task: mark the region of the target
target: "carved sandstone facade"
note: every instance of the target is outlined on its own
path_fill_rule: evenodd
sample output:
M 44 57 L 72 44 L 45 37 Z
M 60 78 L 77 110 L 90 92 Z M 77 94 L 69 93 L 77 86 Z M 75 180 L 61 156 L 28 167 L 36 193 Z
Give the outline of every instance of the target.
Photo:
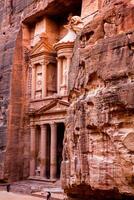
M 133 186 L 134 168 L 133 128 L 134 130 L 133 117 L 133 52 L 134 46 L 133 27 L 133 16 L 134 4 L 133 0 L 76 0 L 78 1 L 70 0 L 41 0 L 35 1 L 33 0 L 23 1 L 4 0 L 0 2 L 0 35 L 1 39 L 0 46 L 0 135 L 0 179 L 7 178 L 12 181 L 27 178 L 54 181 L 61 178 L 62 182 L 62 186 L 69 200 L 94 199 L 92 200 L 133 198 L 134 192 Z M 67 24 L 67 31 L 63 26 Z
M 0 166 L 0 179 L 17 180 L 30 177 L 35 178 L 52 179 L 52 169 L 56 171 L 53 179 L 61 177 L 60 176 L 60 166 L 62 158 L 62 150 L 65 125 L 65 116 L 69 105 L 68 100 L 68 71 L 71 65 L 74 41 L 66 41 L 58 45 L 58 42 L 66 35 L 67 31 L 63 26 L 68 23 L 67 19 L 70 13 L 74 15 L 80 15 L 81 7 L 81 0 L 77 2 L 70 1 L 66 4 L 64 1 L 56 3 L 55 1 L 35 1 L 31 0 L 27 1 L 14 1 L 10 0 L 6 1 L 0 1 L 0 36 L 1 40 L 0 47 L 0 98 L 1 102 L 0 107 Z M 46 148 L 42 145 L 44 145 L 43 141 L 48 143 Z M 52 152 L 52 147 L 55 147 L 57 152 Z M 14 161 L 14 155 L 16 155 L 16 159 Z M 55 164 L 55 168 L 51 166 Z
M 66 113 L 69 105 L 68 98 L 68 75 L 71 64 L 74 42 L 76 38 L 76 34 L 71 28 L 68 24 L 68 32 L 58 43 L 53 43 L 52 38 L 50 41 L 50 36 L 46 36 L 49 34 L 47 30 L 52 29 L 51 25 L 46 17 L 41 22 L 35 25 L 34 37 L 31 43 L 32 49 L 30 52 L 30 58 L 29 63 L 30 63 L 28 80 L 29 86 L 28 88 L 29 90 L 31 100 L 29 105 L 30 127 L 31 136 L 30 137 L 30 148 L 31 152 L 30 169 L 30 178 L 45 179 L 55 180 L 60 177 L 60 167 L 62 159 L 63 137 L 64 139 L 65 119 Z M 46 24 L 46 31 L 43 28 L 43 24 Z

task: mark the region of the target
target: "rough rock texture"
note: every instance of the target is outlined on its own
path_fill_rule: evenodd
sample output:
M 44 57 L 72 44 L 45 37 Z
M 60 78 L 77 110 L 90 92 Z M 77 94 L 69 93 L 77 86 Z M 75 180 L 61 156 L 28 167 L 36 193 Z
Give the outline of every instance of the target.
M 133 115 L 134 111 L 134 24 L 134 0 L 96 0 L 97 3 L 90 1 L 94 6 L 93 13 L 93 20 L 85 26 L 81 36 L 77 38 L 75 44 L 69 83 L 70 87 L 70 103 L 71 103 L 66 121 L 66 133 L 64 141 L 64 147 L 62 169 L 62 177 L 63 187 L 68 195 L 69 199 L 114 199 L 127 199 L 134 198 L 134 119 Z M 60 18 L 68 15 L 73 6 L 77 11 L 77 3 L 82 1 L 66 0 L 0 0 L 0 179 L 5 178 L 12 180 L 17 180 L 29 176 L 29 122 L 27 116 L 27 105 L 28 105 L 26 89 L 27 67 L 27 40 L 24 36 L 25 25 L 31 24 L 39 19 L 42 15 L 46 14 L 53 17 L 57 16 Z
M 24 151 L 24 146 L 22 149 L 22 144 L 24 145 L 24 133 L 22 135 L 22 128 L 24 132 L 24 120 L 23 121 L 24 115 L 24 92 L 25 66 L 23 66 L 23 57 L 21 23 L 21 13 L 29 4 L 33 2 L 32 0 L 24 1 L 23 2 L 18 0 L 15 1 L 11 0 L 6 1 L 2 0 L 0 2 L 0 19 L 1 17 L 0 24 L 0 96 L 1 100 L 0 109 L 1 113 L 0 134 L 1 139 L 0 146 L 0 179 L 7 178 L 14 180 L 19 178 L 23 176 L 23 166 L 22 159 L 24 162 L 25 155 L 23 151 L 22 155 L 22 150 Z M 21 74 L 24 78 L 20 79 Z
M 109 1 L 109 4 L 104 7 L 84 29 L 80 38 L 77 39 L 72 63 L 72 67 L 70 71 L 70 101 L 71 103 L 66 121 L 66 132 L 64 140 L 64 147 L 62 167 L 62 182 L 64 190 L 68 195 L 68 199 L 126 199 L 134 199 L 134 27 L 133 23 L 134 17 L 134 6 L 132 1 Z M 79 64 L 78 62 L 79 55 Z

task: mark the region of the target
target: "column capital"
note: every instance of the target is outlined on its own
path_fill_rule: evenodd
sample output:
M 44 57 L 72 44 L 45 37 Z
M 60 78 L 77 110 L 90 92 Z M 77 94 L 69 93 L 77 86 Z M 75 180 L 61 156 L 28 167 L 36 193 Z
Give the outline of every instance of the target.
M 61 60 L 61 57 L 56 57 L 56 60 L 59 61 Z
M 51 121 L 50 126 L 55 127 L 53 126 L 57 126 L 57 123 L 56 122 L 52 122 Z
M 30 129 L 33 130 L 31 129 L 35 130 L 36 129 L 36 125 L 30 125 Z
M 42 124 L 40 125 L 41 129 L 42 129 L 46 128 L 47 124 Z
M 43 60 L 45 61 L 41 61 L 40 64 L 41 65 L 45 65 L 46 66 L 51 62 L 47 60 Z
M 66 59 L 72 59 L 72 55 L 66 55 L 66 57 L 65 55 Z

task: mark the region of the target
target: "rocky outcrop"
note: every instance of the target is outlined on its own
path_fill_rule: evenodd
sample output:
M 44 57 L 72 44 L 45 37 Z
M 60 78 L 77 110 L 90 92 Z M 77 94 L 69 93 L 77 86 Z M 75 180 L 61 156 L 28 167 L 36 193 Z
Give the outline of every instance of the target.
M 72 68 L 70 72 L 70 81 L 73 85 L 70 86 L 70 101 L 71 103 L 66 121 L 66 132 L 64 140 L 64 147 L 62 167 L 62 182 L 64 190 L 68 195 L 68 199 L 119 199 L 124 198 L 131 199 L 134 194 L 134 150 L 133 146 L 134 142 L 134 62 L 134 32 L 133 17 L 134 5 L 129 1 L 111 1 L 111 3 L 105 6 L 91 22 L 85 26 L 81 36 L 76 42 L 77 55 L 74 53 L 72 64 Z M 75 69 L 75 74 L 71 72 Z M 73 63 L 76 63 L 75 67 Z M 78 62 L 79 55 L 79 64 Z

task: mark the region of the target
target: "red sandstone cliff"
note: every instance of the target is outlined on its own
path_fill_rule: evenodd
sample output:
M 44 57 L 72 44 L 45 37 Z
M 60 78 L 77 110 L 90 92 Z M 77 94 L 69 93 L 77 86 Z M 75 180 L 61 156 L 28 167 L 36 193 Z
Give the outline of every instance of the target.
M 66 132 L 64 140 L 64 148 L 62 168 L 62 178 L 63 186 L 70 199 L 118 199 L 125 198 L 125 195 L 130 195 L 127 199 L 134 195 L 134 107 L 134 26 L 133 22 L 134 18 L 134 6 L 132 1 L 109 1 L 109 4 L 102 8 L 92 21 L 85 26 L 83 31 L 81 37 L 77 39 L 70 74 L 70 101 L 71 103 L 66 121 Z
M 74 55 L 70 72 L 70 100 L 71 104 L 66 121 L 66 133 L 64 141 L 64 148 L 62 170 L 62 175 L 63 187 L 68 194 L 69 198 L 80 199 L 95 199 L 114 198 L 120 199 L 123 194 L 134 196 L 134 149 L 133 145 L 134 141 L 134 121 L 133 117 L 134 107 L 134 74 L 133 70 L 134 40 L 134 27 L 133 23 L 134 17 L 134 4 L 133 0 L 129 1 L 120 1 L 104 1 L 106 4 L 88 25 L 86 25 L 82 33 L 81 37 L 77 39 L 74 50 Z M 26 104 L 25 89 L 25 83 L 26 67 L 23 56 L 24 51 L 22 43 L 22 24 L 28 24 L 34 21 L 45 13 L 56 16 L 64 15 L 69 13 L 75 1 L 55 0 L 45 1 L 43 0 L 37 1 L 28 0 L 26 1 L 18 0 L 3 1 L 0 1 L 0 88 L 1 106 L 5 108 L 4 122 L 0 129 L 0 178 L 6 177 L 13 180 L 17 180 L 29 176 L 29 139 L 28 135 L 29 131 L 28 122 L 25 121 L 25 108 Z

